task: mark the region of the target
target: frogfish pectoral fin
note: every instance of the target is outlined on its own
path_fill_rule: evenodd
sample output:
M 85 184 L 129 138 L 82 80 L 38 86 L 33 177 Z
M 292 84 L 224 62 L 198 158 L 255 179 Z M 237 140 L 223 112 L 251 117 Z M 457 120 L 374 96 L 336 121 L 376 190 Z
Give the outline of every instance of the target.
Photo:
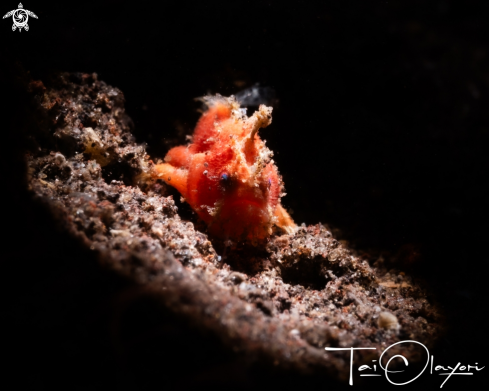
M 274 215 L 276 219 L 275 224 L 280 228 L 286 232 L 286 233 L 291 234 L 295 231 L 297 227 L 296 225 L 290 216 L 280 203 L 279 203 L 276 208 L 274 214 Z
M 162 179 L 168 184 L 174 187 L 181 193 L 184 198 L 187 198 L 187 179 L 188 171 L 189 170 L 175 167 L 168 163 L 164 163 L 155 165 L 155 178 Z
M 188 168 L 191 159 L 191 155 L 187 146 L 179 146 L 171 149 L 167 154 L 164 160 L 168 163 L 175 167 Z

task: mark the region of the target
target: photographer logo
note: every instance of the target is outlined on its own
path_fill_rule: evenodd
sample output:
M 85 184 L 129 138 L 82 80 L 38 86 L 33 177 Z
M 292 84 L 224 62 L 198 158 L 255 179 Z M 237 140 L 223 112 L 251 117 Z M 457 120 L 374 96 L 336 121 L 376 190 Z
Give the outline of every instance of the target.
M 8 17 L 11 15 L 13 20 L 12 31 L 18 29 L 20 33 L 23 27 L 27 31 L 30 29 L 27 23 L 30 16 L 37 19 L 38 17 L 31 11 L 24 9 L 22 3 L 19 3 L 18 8 L 9 12 L 3 16 L 3 20 Z

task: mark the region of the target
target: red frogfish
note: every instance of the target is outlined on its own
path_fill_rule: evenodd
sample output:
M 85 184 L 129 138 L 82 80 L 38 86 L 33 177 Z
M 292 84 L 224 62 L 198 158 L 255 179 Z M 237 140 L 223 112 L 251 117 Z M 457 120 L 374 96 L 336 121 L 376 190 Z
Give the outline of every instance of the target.
M 257 242 L 267 238 L 273 233 L 273 227 L 278 227 L 289 234 L 297 227 L 280 202 L 280 198 L 283 194 L 282 180 L 272 158 L 273 153 L 268 149 L 258 135 L 258 130 L 270 125 L 272 108 L 262 105 L 250 118 L 240 109 L 238 103 L 232 96 L 228 98 L 218 95 L 204 98 L 208 108 L 198 120 L 190 145 L 173 147 L 167 154 L 163 163 L 155 165 L 154 176 L 161 179 L 178 190 L 191 207 L 206 224 L 211 235 L 222 239 Z

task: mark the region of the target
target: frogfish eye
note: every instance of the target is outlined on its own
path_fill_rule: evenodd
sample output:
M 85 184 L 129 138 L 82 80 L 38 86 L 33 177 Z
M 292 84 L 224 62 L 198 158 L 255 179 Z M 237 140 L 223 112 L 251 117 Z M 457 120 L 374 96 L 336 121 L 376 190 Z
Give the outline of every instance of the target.
M 228 190 L 232 187 L 233 183 L 232 179 L 228 173 L 226 172 L 224 173 L 222 173 L 219 178 L 220 178 L 220 184 L 222 189 L 224 190 Z

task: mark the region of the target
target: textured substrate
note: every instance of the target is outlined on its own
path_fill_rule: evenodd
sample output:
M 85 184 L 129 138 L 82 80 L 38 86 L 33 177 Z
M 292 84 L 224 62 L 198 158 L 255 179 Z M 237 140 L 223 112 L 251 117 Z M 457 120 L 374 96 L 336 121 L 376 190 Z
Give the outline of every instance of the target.
M 412 339 L 431 347 L 440 333 L 441 317 L 435 307 L 427 301 L 425 291 L 402 271 L 386 270 L 382 260 L 363 259 L 337 241 L 323 225 L 303 226 L 293 235 L 274 235 L 264 247 L 213 242 L 191 222 L 182 220 L 165 184 L 149 180 L 153 164 L 142 145 L 137 145 L 131 133 L 132 122 L 124 111 L 123 92 L 98 80 L 96 74 L 63 74 L 48 83 L 31 82 L 30 87 L 38 109 L 35 115 L 38 127 L 32 137 L 27 156 L 29 183 L 33 196 L 48 205 L 58 223 L 98 255 L 102 264 L 147 287 L 171 310 L 189 319 L 200 328 L 214 332 L 230 350 L 239 351 L 251 360 L 308 373 L 326 373 L 343 379 L 348 375 L 349 355 L 342 352 L 325 352 L 325 347 L 374 347 L 378 350 L 355 353 L 355 365 L 378 358 L 382 350 L 399 340 Z M 400 353 L 412 360 L 418 359 L 419 350 L 403 345 L 397 349 L 390 349 L 391 355 Z

